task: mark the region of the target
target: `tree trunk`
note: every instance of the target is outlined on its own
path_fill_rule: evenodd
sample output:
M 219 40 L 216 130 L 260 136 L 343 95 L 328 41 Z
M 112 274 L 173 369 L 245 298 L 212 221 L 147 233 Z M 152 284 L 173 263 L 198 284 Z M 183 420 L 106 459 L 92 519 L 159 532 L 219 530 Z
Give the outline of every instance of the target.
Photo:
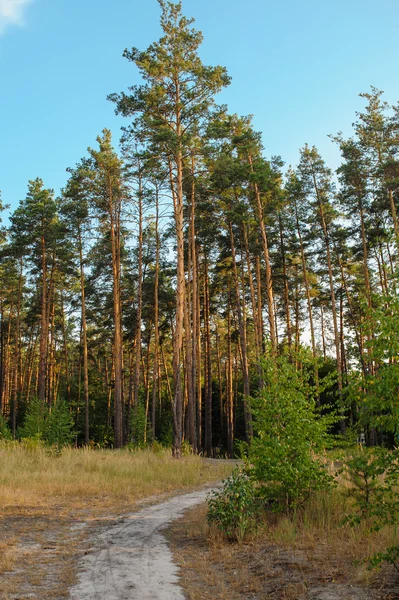
M 259 336 L 259 326 L 256 301 L 255 294 L 255 290 L 251 267 L 251 260 L 249 250 L 248 237 L 246 225 L 244 223 L 243 228 L 243 233 L 246 257 L 248 278 L 249 282 L 252 310 L 252 314 L 254 326 L 255 348 L 255 353 L 257 369 L 259 376 L 259 387 L 262 388 L 262 369 L 260 363 L 260 358 L 262 353 L 261 342 Z
M 121 448 L 123 444 L 123 371 L 122 324 L 121 305 L 120 282 L 121 273 L 120 254 L 120 214 L 113 197 L 112 187 L 110 181 L 108 181 L 108 204 L 110 223 L 110 231 L 112 262 L 113 286 L 113 309 L 114 331 L 114 434 L 114 448 Z
M 317 398 L 319 399 L 319 374 L 317 360 L 317 353 L 314 328 L 312 304 L 311 303 L 310 289 L 305 254 L 302 235 L 299 218 L 296 200 L 293 200 L 297 233 L 300 246 L 301 262 L 302 266 L 303 280 L 304 281 L 307 304 L 311 338 L 312 351 L 314 362 L 315 385 Z
M 40 327 L 40 338 L 39 361 L 38 386 L 38 397 L 44 404 L 46 400 L 46 383 L 47 361 L 48 335 L 48 316 L 47 293 L 47 265 L 46 248 L 44 235 L 42 235 L 41 242 L 41 304 Z
M 284 297 L 284 303 L 286 319 L 287 338 L 289 353 L 291 354 L 292 343 L 291 320 L 290 306 L 289 289 L 289 283 L 287 273 L 286 256 L 284 240 L 284 233 L 282 221 L 281 214 L 278 214 L 279 231 L 280 241 L 280 248 L 282 263 L 283 275 Z
M 181 458 L 181 450 L 183 430 L 183 398 L 181 364 L 181 356 L 183 337 L 183 330 L 185 299 L 185 279 L 184 256 L 184 232 L 183 209 L 183 167 L 182 150 L 180 145 L 176 153 L 176 182 L 173 181 L 172 167 L 170 171 L 171 184 L 174 207 L 174 216 L 176 232 L 177 254 L 177 274 L 176 297 L 176 316 L 173 340 L 173 366 L 174 388 L 173 415 L 173 454 L 175 458 Z M 177 137 L 180 143 L 181 138 L 180 119 L 180 107 L 176 118 L 177 126 Z M 177 97 L 177 107 L 179 103 L 179 99 Z
M 205 356 L 204 358 L 206 366 L 205 391 L 205 416 L 204 439 L 204 449 L 208 457 L 212 457 L 212 405 L 213 401 L 212 394 L 212 374 L 211 351 L 210 315 L 209 281 L 208 276 L 208 265 L 207 258 L 205 255 L 204 264 L 204 314 L 205 336 Z
M 231 341 L 231 316 L 230 293 L 229 289 L 228 295 L 227 318 L 227 345 L 226 384 L 227 388 L 226 392 L 227 414 L 227 445 L 229 458 L 234 458 L 234 408 L 233 385 L 233 367 Z
M 157 187 L 155 198 L 156 217 L 155 218 L 156 244 L 155 272 L 154 293 L 154 353 L 153 376 L 152 403 L 151 422 L 152 436 L 152 440 L 155 441 L 156 429 L 156 406 L 159 366 L 159 276 L 160 248 L 159 225 L 159 192 Z
M 338 381 L 338 389 L 340 410 L 343 410 L 343 402 L 342 391 L 343 387 L 342 378 L 342 367 L 340 345 L 340 338 L 339 333 L 334 282 L 330 246 L 330 238 L 327 224 L 325 216 L 324 205 L 320 195 L 314 171 L 312 171 L 313 182 L 317 200 L 324 238 L 326 253 L 329 281 L 331 300 L 331 304 L 333 319 L 334 334 L 336 354 L 336 358 Z M 342 416 L 341 423 L 341 429 L 343 433 L 345 429 L 345 423 Z
M 264 214 L 261 196 L 257 183 L 253 183 L 256 200 L 257 212 L 255 212 L 255 219 L 257 217 L 261 232 L 261 236 L 263 251 L 265 262 L 265 269 L 266 291 L 268 311 L 270 337 L 272 349 L 272 352 L 275 353 L 277 349 L 275 323 L 274 307 L 273 290 L 272 273 L 266 229 L 264 218 Z M 253 174 L 254 171 L 252 157 L 248 154 L 248 160 Z
M 142 179 L 140 162 L 139 160 L 138 169 L 139 184 L 138 195 L 139 225 L 138 246 L 138 280 L 137 303 L 136 333 L 135 338 L 134 380 L 133 411 L 137 417 L 139 406 L 140 369 L 141 361 L 141 356 L 142 334 L 141 330 L 142 324 L 143 268 L 143 196 Z M 137 432 L 133 432 L 133 433 L 134 440 Z M 127 425 L 130 432 L 130 424 Z
M 85 287 L 85 279 L 83 253 L 83 245 L 80 225 L 79 224 L 78 233 L 79 256 L 80 276 L 81 306 L 81 321 L 82 331 L 83 353 L 83 367 L 84 401 L 84 426 L 85 444 L 88 445 L 90 438 L 89 404 L 89 387 L 88 364 L 88 352 L 87 329 L 86 310 Z
M 238 274 L 235 249 L 234 236 L 231 222 L 228 222 L 228 226 L 232 256 L 233 271 L 236 297 L 236 308 L 239 327 L 240 339 L 240 346 L 242 358 L 244 393 L 244 413 L 246 436 L 248 443 L 253 436 L 252 415 L 250 405 L 250 389 L 246 341 L 246 334 L 244 322 L 242 314 Z

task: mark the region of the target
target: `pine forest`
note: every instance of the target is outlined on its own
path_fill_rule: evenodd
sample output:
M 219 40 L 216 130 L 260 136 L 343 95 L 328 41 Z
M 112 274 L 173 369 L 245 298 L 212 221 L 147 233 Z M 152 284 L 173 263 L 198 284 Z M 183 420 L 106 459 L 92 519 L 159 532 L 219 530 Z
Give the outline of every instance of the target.
M 171 447 L 176 458 L 188 449 L 209 457 L 237 457 L 259 434 L 259 400 L 287 394 L 294 407 L 305 395 L 316 418 L 329 420 L 330 434 L 372 446 L 394 447 L 399 435 L 399 297 L 397 288 L 399 252 L 399 107 L 386 104 L 382 91 L 372 87 L 360 96 L 351 136 L 330 135 L 341 154 L 340 168 L 333 172 L 315 147 L 303 145 L 297 166 L 287 166 L 280 156 L 265 157 L 260 133 L 254 130 L 251 117 L 230 114 L 226 106 L 217 104 L 217 94 L 231 83 L 225 67 L 204 65 L 199 56 L 202 36 L 179 5 L 160 0 L 162 37 L 144 50 L 126 49 L 123 57 L 131 64 L 132 78 L 142 83 L 109 94 L 110 108 L 125 119 L 121 138 L 105 128 L 67 171 L 67 183 L 58 197 L 39 177 L 27 183 L 27 194 L 12 213 L 2 205 L 0 281 L 0 432 L 16 439 L 39 437 L 47 441 L 62 440 L 72 445 L 114 448 L 159 444 Z

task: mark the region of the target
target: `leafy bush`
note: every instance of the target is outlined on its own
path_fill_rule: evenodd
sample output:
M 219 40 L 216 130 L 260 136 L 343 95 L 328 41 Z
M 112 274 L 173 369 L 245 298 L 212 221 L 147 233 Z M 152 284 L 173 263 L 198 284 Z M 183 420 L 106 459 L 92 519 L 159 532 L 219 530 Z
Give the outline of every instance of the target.
M 359 427 L 367 431 L 372 430 L 373 435 L 370 443 L 375 443 L 376 439 L 392 445 L 399 441 L 399 364 L 397 358 L 399 354 L 399 296 L 396 290 L 396 276 L 389 284 L 389 290 L 386 294 L 379 296 L 374 296 L 372 308 L 365 307 L 365 316 L 363 330 L 366 341 L 365 345 L 369 354 L 369 359 L 373 364 L 373 369 L 369 369 L 366 375 L 360 372 L 352 374 L 352 381 L 348 391 L 349 400 L 357 405 L 359 420 Z
M 255 430 L 257 434 L 249 448 L 248 463 L 251 475 L 260 485 L 259 492 L 268 503 L 276 510 L 286 510 L 300 504 L 309 496 L 310 492 L 325 488 L 332 483 L 332 479 L 315 455 L 331 443 L 328 433 L 333 418 L 322 417 L 316 409 L 315 390 L 310 381 L 312 370 L 306 368 L 306 357 L 302 357 L 303 368 L 299 372 L 285 355 L 276 359 L 277 365 L 271 360 L 263 364 L 265 384 L 260 397 L 254 401 Z
M 228 538 L 237 540 L 240 544 L 246 533 L 254 528 L 258 511 L 258 505 L 256 501 L 256 492 L 254 484 L 246 472 L 242 469 L 236 468 L 228 478 L 224 481 L 223 488 L 219 491 L 213 492 L 208 499 L 208 511 L 207 518 L 209 523 L 214 523 Z

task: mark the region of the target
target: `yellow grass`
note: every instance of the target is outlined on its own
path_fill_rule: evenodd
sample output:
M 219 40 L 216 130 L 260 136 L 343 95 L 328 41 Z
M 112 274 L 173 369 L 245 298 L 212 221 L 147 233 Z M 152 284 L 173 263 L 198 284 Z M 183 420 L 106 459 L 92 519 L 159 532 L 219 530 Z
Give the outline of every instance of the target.
M 342 524 L 345 516 L 354 510 L 349 491 L 349 482 L 342 477 L 338 487 L 313 495 L 305 505 L 294 514 L 286 515 L 265 513 L 257 532 L 248 536 L 242 545 L 231 543 L 214 527 L 209 528 L 206 522 L 206 505 L 198 507 L 186 514 L 184 518 L 172 524 L 169 535 L 177 561 L 181 568 L 181 578 L 187 597 L 191 600 L 210 600 L 216 597 L 222 600 L 246 600 L 253 597 L 280 600 L 304 600 L 310 588 L 336 584 L 350 587 L 358 587 L 368 591 L 383 589 L 385 595 L 372 597 L 399 598 L 399 582 L 391 565 L 383 565 L 379 571 L 368 570 L 368 557 L 388 547 L 399 543 L 398 531 L 393 527 L 387 527 L 378 532 L 370 531 L 370 524 L 365 522 L 356 527 Z
M 15 548 L 16 542 L 15 538 L 14 538 L 7 541 L 7 543 L 0 541 L 0 575 L 6 572 L 11 570 L 14 565 L 16 558 L 16 554 Z
M 211 461 L 195 456 L 187 456 L 180 460 L 173 459 L 170 452 L 159 447 L 153 449 L 131 451 L 125 450 L 66 449 L 58 454 L 32 442 L 22 443 L 14 442 L 0 443 L 0 597 L 6 599 L 31 597 L 55 600 L 68 597 L 68 589 L 75 580 L 77 562 L 88 547 L 88 540 L 91 532 L 116 521 L 115 515 L 135 510 L 135 504 L 145 498 L 154 503 L 167 495 L 182 493 L 222 479 L 231 471 L 232 465 L 226 461 Z
M 100 507 L 132 504 L 145 497 L 182 490 L 187 490 L 219 480 L 227 475 L 231 470 L 231 465 L 222 461 L 208 461 L 196 456 L 189 456 L 175 461 L 168 450 L 159 449 L 155 452 L 150 449 L 133 451 L 123 450 L 64 449 L 60 454 L 52 453 L 42 447 L 27 447 L 18 443 L 1 443 L 0 448 L 0 508 L 22 507 L 47 507 L 56 506 L 94 509 Z

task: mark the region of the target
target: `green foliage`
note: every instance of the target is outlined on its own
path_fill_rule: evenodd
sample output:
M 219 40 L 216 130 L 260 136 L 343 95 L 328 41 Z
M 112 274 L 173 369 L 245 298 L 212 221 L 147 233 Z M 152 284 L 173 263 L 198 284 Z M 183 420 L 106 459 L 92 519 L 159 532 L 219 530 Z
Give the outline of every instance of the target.
M 366 309 L 366 317 L 363 329 L 365 336 L 368 340 L 366 344 L 374 367 L 367 374 L 352 373 L 347 391 L 348 401 L 359 408 L 359 427 L 366 429 L 372 428 L 384 436 L 399 439 L 399 363 L 397 358 L 399 354 L 399 300 L 393 283 L 388 294 L 373 297 L 373 309 Z
M 382 448 L 375 448 L 371 449 L 361 449 L 349 459 L 345 463 L 349 479 L 352 485 L 350 495 L 355 502 L 356 512 L 347 516 L 346 521 L 353 525 L 360 523 L 362 519 L 367 519 L 371 529 L 378 530 L 389 524 L 396 524 L 399 520 L 399 499 L 397 495 L 399 480 L 399 450 L 392 451 Z
M 25 416 L 23 427 L 18 430 L 18 437 L 22 439 L 28 438 L 40 440 L 44 438 L 46 416 L 48 411 L 46 406 L 42 401 L 37 398 L 33 398 L 30 403 Z
M 398 526 L 399 520 L 399 500 L 398 496 L 399 480 L 399 449 L 392 451 L 381 448 L 361 449 L 345 463 L 349 479 L 352 485 L 350 496 L 355 502 L 355 512 L 348 515 L 345 520 L 352 526 L 358 525 L 365 520 L 371 531 L 377 531 L 388 525 Z M 398 570 L 399 546 L 393 546 L 371 557 L 370 562 L 371 567 L 377 566 L 383 561 L 391 562 Z
M 73 419 L 65 402 L 59 401 L 50 408 L 36 397 L 31 402 L 27 411 L 23 427 L 18 432 L 19 438 L 43 441 L 45 444 L 59 448 L 69 445 L 72 441 L 74 437 L 73 426 Z
M 51 407 L 51 411 L 48 412 L 46 418 L 44 434 L 44 438 L 47 444 L 60 448 L 71 444 L 75 436 L 75 432 L 73 430 L 74 425 L 72 416 L 67 405 L 64 401 L 59 400 L 56 404 Z
M 245 470 L 236 468 L 230 476 L 224 481 L 223 488 L 219 491 L 213 492 L 208 499 L 208 512 L 207 517 L 209 524 L 214 523 L 229 539 L 235 539 L 241 544 L 247 532 L 251 531 L 254 527 L 256 523 L 256 517 L 258 513 L 258 506 L 256 502 L 256 491 L 254 483 Z
M 0 440 L 10 440 L 12 439 L 12 435 L 10 430 L 6 422 L 6 421 L 2 415 L 0 415 Z
M 131 426 L 133 445 L 136 447 L 143 447 L 145 444 L 145 435 L 147 430 L 147 426 L 146 409 L 143 401 L 139 399 L 137 406 L 134 407 L 131 414 Z
M 171 415 L 164 416 L 164 414 L 162 420 L 160 424 L 160 431 L 158 437 L 158 439 L 162 445 L 167 447 L 171 447 L 173 443 L 173 424 Z
M 306 367 L 306 357 L 302 357 L 304 367 L 300 370 L 296 370 L 295 365 L 285 356 L 278 357 L 275 364 L 271 361 L 265 361 L 263 365 L 265 381 L 265 385 L 259 398 L 254 401 L 255 428 L 257 435 L 249 448 L 248 463 L 252 477 L 260 484 L 260 494 L 276 510 L 287 510 L 305 501 L 312 491 L 325 488 L 332 483 L 324 467 L 314 454 L 323 450 L 332 443 L 327 432 L 333 421 L 332 417 L 322 417 L 316 409 L 314 388 L 310 382 L 310 371 Z
M 375 568 L 379 566 L 382 562 L 386 562 L 390 564 L 399 572 L 399 546 L 391 546 L 386 549 L 385 552 L 376 553 L 369 561 L 370 567 Z
M 181 450 L 182 456 L 190 456 L 194 454 L 193 448 L 191 444 L 187 441 L 189 440 L 184 440 L 182 443 L 182 448 Z

